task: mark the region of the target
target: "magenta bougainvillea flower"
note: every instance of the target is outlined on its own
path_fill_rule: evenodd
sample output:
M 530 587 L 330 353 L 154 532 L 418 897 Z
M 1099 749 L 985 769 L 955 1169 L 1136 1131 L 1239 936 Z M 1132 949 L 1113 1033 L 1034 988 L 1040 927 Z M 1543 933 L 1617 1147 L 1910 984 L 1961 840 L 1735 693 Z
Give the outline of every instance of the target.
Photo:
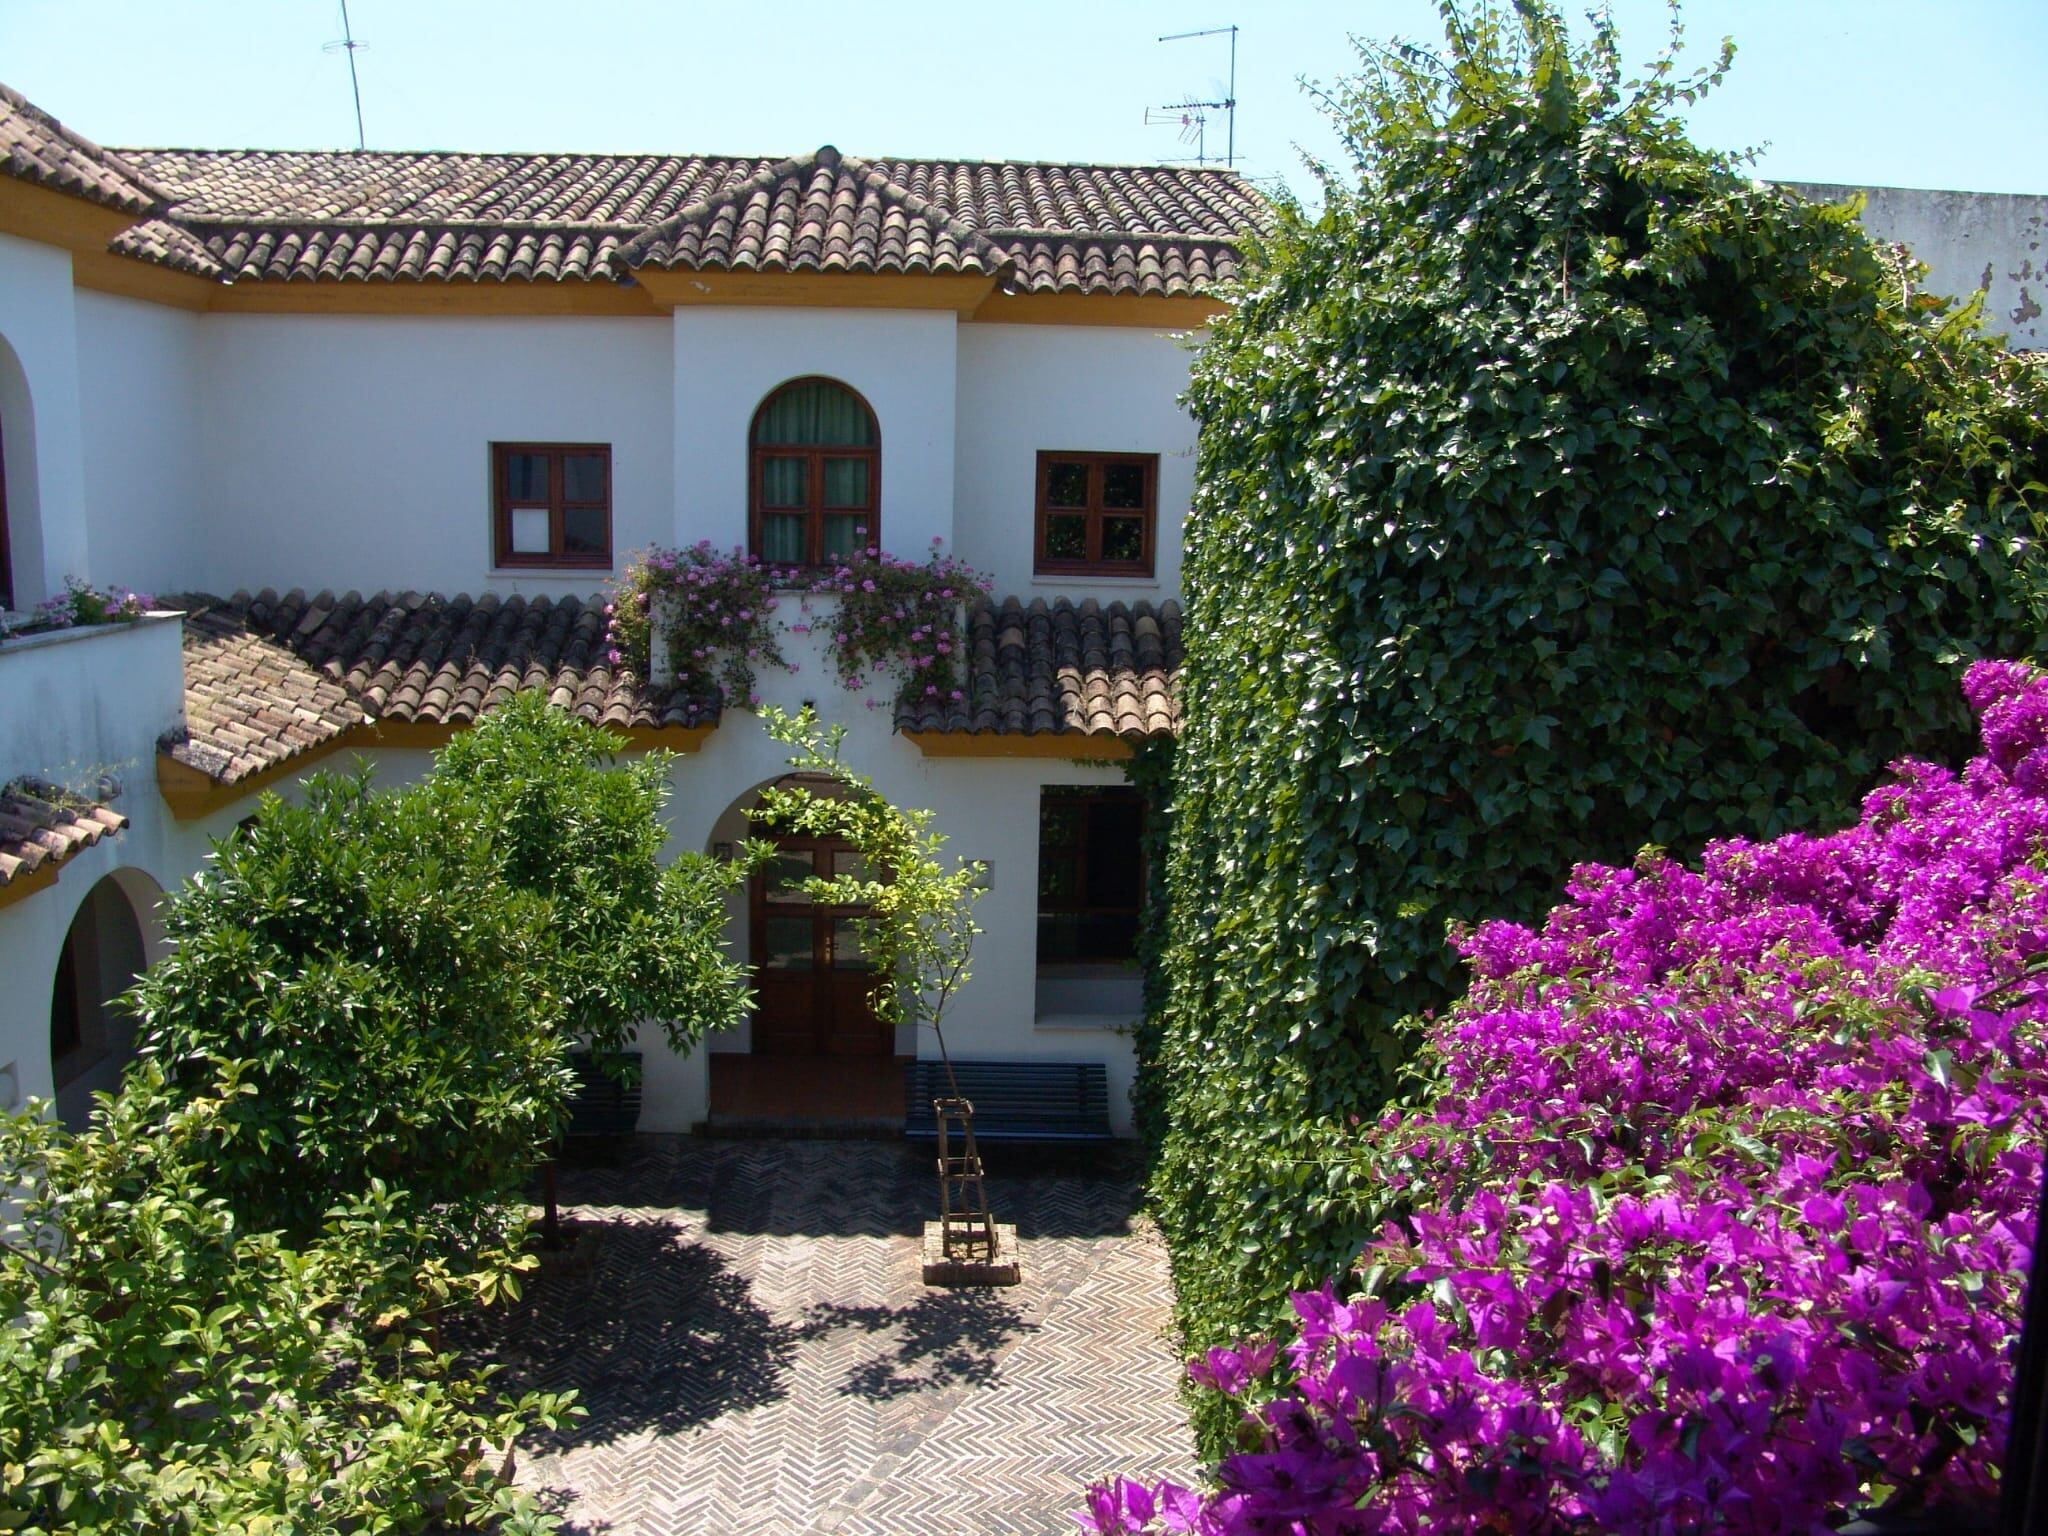
M 1696 870 L 1648 852 L 1630 869 L 1581 866 L 1542 928 L 1490 923 L 1453 936 L 1474 975 L 1468 997 L 1420 1030 L 1422 1094 L 1361 1137 L 1381 1233 L 1343 1283 L 1295 1298 L 1300 1328 L 1275 1356 L 1265 1344 L 1208 1352 L 1190 1375 L 1243 1407 L 1242 1446 L 1201 1489 L 1111 1481 L 1092 1489 L 1081 1526 L 1102 1536 L 1394 1533 L 1817 1533 L 1882 1500 L 1956 1508 L 1994 1500 L 2048 1121 L 2048 679 L 2027 664 L 1977 664 L 1964 689 L 1980 716 L 1983 752 L 1961 771 L 1902 761 L 1846 831 L 1710 845 Z

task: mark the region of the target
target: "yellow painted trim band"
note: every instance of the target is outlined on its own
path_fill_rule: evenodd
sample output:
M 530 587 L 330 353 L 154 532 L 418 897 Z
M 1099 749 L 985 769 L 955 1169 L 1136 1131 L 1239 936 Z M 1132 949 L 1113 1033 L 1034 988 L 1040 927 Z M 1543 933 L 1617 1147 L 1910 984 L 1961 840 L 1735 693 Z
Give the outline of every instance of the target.
M 340 750 L 434 749 L 443 746 L 469 724 L 440 721 L 371 721 L 350 729 L 305 752 L 232 783 L 223 783 L 161 751 L 157 754 L 156 769 L 159 791 L 177 821 L 195 821 L 281 780 L 294 777 Z M 608 733 L 621 741 L 620 751 L 668 750 L 686 754 L 698 751 L 714 727 L 605 727 Z
M 1133 744 L 1123 737 L 1075 732 L 1016 735 L 997 733 L 912 731 L 903 733 L 925 756 L 968 758 L 1030 758 L 1075 761 L 1124 761 L 1133 757 Z

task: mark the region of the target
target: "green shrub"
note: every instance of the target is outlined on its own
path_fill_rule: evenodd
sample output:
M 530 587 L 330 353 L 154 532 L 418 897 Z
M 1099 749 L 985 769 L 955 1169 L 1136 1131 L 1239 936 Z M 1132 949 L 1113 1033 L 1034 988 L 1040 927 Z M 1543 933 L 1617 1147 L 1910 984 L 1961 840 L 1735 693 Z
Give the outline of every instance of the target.
M 2036 542 L 2048 468 L 2048 381 L 1915 286 L 1916 272 L 1863 237 L 1852 209 L 1806 205 L 1744 178 L 1735 162 L 1689 143 L 1674 114 L 1719 74 L 1682 78 L 1663 59 L 1645 82 L 1625 83 L 1611 26 L 1574 52 L 1548 3 L 1445 5 L 1446 50 L 1366 49 L 1367 72 L 1333 97 L 1357 163 L 1318 216 L 1285 207 L 1196 367 L 1190 399 L 1203 431 L 1185 566 L 1188 650 L 1168 883 L 1167 1004 L 1152 1061 L 1169 1113 L 1153 1194 L 1174 1258 L 1181 1322 L 1195 1347 L 1275 1326 L 1287 1293 L 1344 1268 L 1364 1237 L 1332 1144 L 1384 1103 L 1403 1049 L 1395 1021 L 1442 1006 L 1458 989 L 1446 922 L 1539 915 L 1571 860 L 1625 861 L 1645 842 L 1693 851 L 1716 834 L 1764 836 L 1842 816 L 1884 763 L 1906 751 L 1952 756 L 1969 741 L 1957 682 L 1971 657 L 2036 653 L 2048 610 Z
M 232 1069 L 203 1093 L 181 1100 L 166 1091 L 160 1072 L 145 1067 L 74 1137 L 31 1108 L 0 1119 L 0 1184 L 18 1193 L 0 1224 L 0 1528 L 34 1533 L 269 1532 L 302 1536 L 441 1528 L 527 1532 L 549 1528 L 529 1499 L 494 1480 L 492 1455 L 528 1425 L 558 1423 L 568 1399 L 534 1394 L 500 1403 L 486 1373 L 462 1370 L 432 1342 L 432 1310 L 516 1293 L 517 1260 L 500 1248 L 459 1269 L 429 1255 L 431 1242 L 385 1188 L 372 1184 L 328 1214 L 319 1232 L 297 1248 L 243 1228 L 209 1186 L 222 1116 L 251 1090 Z
M 176 947 L 136 987 L 142 1048 L 182 1091 L 203 1091 L 223 1059 L 243 1063 L 246 1089 L 221 1110 L 208 1186 L 227 1197 L 247 1225 L 310 1234 L 330 1204 L 384 1181 L 421 1213 L 433 1212 L 454 1245 L 486 1240 L 561 1124 L 575 1082 L 564 1057 L 575 1036 L 616 1047 L 640 1018 L 661 1018 L 678 1047 L 735 1019 L 746 1003 L 740 971 L 722 948 L 725 893 L 747 870 L 692 853 L 661 866 L 667 757 L 614 761 L 615 739 L 530 695 L 514 699 L 448 745 L 422 783 L 392 792 L 372 790 L 367 773 L 313 778 L 300 805 L 267 796 L 252 825 L 218 846 L 213 867 L 170 901 L 165 922 Z

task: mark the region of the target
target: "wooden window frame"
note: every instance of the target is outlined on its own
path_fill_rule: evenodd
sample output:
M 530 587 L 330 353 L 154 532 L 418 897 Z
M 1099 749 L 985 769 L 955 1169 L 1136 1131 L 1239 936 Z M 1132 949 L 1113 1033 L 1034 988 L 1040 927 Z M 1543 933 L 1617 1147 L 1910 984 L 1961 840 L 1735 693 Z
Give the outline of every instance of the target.
M 1040 789 L 1040 823 L 1037 847 L 1041 881 L 1034 916 L 1053 914 L 1062 916 L 1131 918 L 1135 924 L 1142 923 L 1148 879 L 1144 823 L 1150 808 L 1142 794 L 1127 786 L 1075 787 L 1043 784 Z M 1131 905 L 1110 905 L 1086 901 L 1088 858 L 1088 807 L 1106 802 L 1131 807 L 1139 819 L 1138 840 L 1137 900 Z M 1043 891 L 1043 870 L 1048 858 L 1042 816 L 1048 800 L 1079 809 L 1076 839 L 1071 848 L 1053 856 L 1074 866 L 1076 897 L 1064 901 L 1046 897 Z M 1122 964 L 1126 958 L 1135 959 L 1135 951 L 1132 956 L 1101 960 L 1049 961 L 1039 955 L 1038 964 Z
M 1036 462 L 1034 540 L 1034 575 L 1057 575 L 1153 577 L 1156 567 L 1159 455 L 1145 453 L 1039 450 Z M 1145 495 L 1142 509 L 1107 509 L 1103 504 L 1104 468 L 1122 464 L 1138 464 L 1145 471 Z M 1104 516 L 1127 516 L 1142 514 L 1143 554 L 1139 560 L 1109 560 L 1102 557 Z M 1056 463 L 1078 463 L 1088 465 L 1088 494 L 1086 507 L 1051 507 L 1048 503 L 1051 469 Z M 1087 518 L 1086 555 L 1079 559 L 1052 557 L 1048 552 L 1047 538 L 1049 517 L 1083 515 Z
M 763 538 L 766 518 L 771 510 L 782 516 L 800 510 L 805 518 L 805 559 L 793 568 L 816 571 L 834 564 L 823 552 L 825 516 L 865 512 L 861 549 L 880 548 L 881 490 L 881 437 L 878 418 L 867 398 L 842 381 L 828 376 L 814 375 L 787 380 L 765 395 L 750 420 L 747 435 L 749 474 L 748 548 L 755 557 L 766 561 Z M 867 413 L 874 440 L 871 446 L 822 446 L 765 445 L 755 442 L 761 420 L 775 400 L 792 389 L 815 384 L 829 385 L 850 394 Z M 869 505 L 865 508 L 829 508 L 824 505 L 824 463 L 826 459 L 861 460 L 867 464 Z M 763 469 L 766 459 L 806 459 L 806 507 L 769 509 L 763 505 Z
M 501 569 L 611 569 L 614 563 L 612 454 L 610 443 L 491 442 L 494 567 Z M 544 456 L 549 462 L 549 549 L 545 552 L 515 552 L 512 547 L 512 506 L 508 493 L 509 458 L 515 454 Z M 604 483 L 602 503 L 579 501 L 572 504 L 576 509 L 601 508 L 604 520 L 603 551 L 596 555 L 565 551 L 565 512 L 571 505 L 565 497 L 563 460 L 569 455 L 594 455 L 602 460 Z

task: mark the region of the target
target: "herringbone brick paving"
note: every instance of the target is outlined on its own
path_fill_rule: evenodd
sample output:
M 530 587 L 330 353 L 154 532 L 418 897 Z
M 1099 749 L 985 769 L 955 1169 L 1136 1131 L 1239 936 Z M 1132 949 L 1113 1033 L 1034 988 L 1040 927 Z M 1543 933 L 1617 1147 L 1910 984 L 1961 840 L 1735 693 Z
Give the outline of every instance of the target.
M 523 1303 L 481 1344 L 506 1361 L 514 1384 L 578 1391 L 590 1417 L 521 1444 L 518 1478 L 564 1514 L 569 1532 L 617 1536 L 1037 1536 L 1068 1531 L 1088 1481 L 1110 1474 L 1190 1476 L 1192 1447 L 1175 1393 L 1179 1367 L 1166 1333 L 1170 1303 L 1164 1251 L 1135 1215 L 1134 1173 L 1115 1153 L 1050 1168 L 994 1158 L 989 1192 L 999 1218 L 1019 1226 L 1025 1283 L 1007 1289 L 929 1290 L 921 1284 L 918 1233 L 937 1200 L 929 1153 L 894 1142 L 724 1141 L 639 1137 L 615 1165 L 561 1170 L 565 1218 L 599 1234 L 589 1263 L 536 1276 Z

